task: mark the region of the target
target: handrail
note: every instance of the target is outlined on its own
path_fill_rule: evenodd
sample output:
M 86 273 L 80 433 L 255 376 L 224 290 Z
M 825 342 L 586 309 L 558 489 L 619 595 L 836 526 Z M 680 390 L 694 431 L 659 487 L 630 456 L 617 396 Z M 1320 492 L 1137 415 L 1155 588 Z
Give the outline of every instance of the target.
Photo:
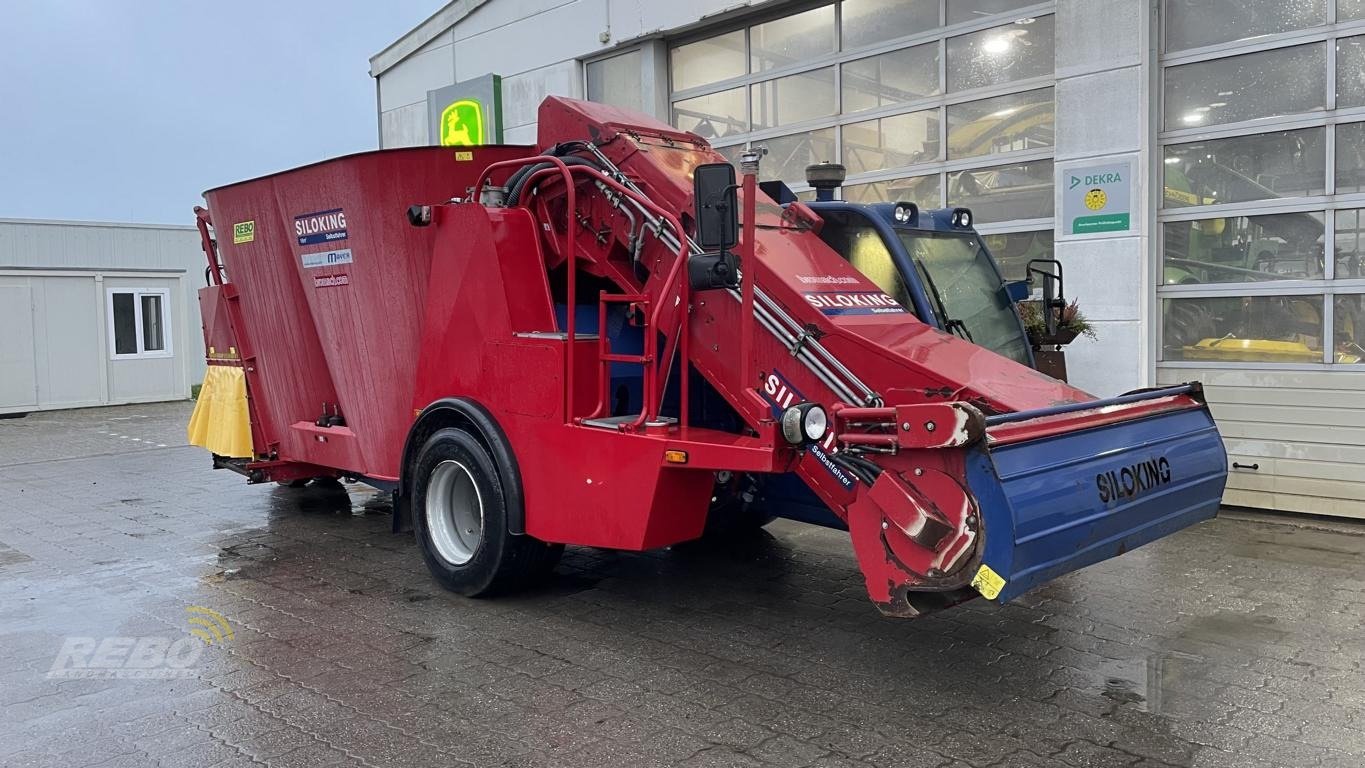
M 473 188 L 472 201 L 480 201 L 484 184 L 493 170 L 503 167 L 521 167 L 529 163 L 548 162 L 555 164 L 566 185 L 566 227 L 564 237 L 567 266 L 567 294 L 570 302 L 566 320 L 565 391 L 564 411 L 565 423 L 571 423 L 573 418 L 575 378 L 576 321 L 573 301 L 576 294 L 576 252 L 574 248 L 574 236 L 573 215 L 576 210 L 575 189 L 569 167 L 562 159 L 548 155 L 495 162 L 484 169 Z
M 1073 403 L 1030 410 L 1006 413 L 989 416 L 985 420 L 988 427 L 1038 418 L 1129 404 L 1196 392 L 1196 385 L 1187 383 L 1166 388 L 1147 390 L 1111 398 L 1078 403 Z
M 599 184 L 604 184 L 662 220 L 678 235 L 679 245 L 676 260 L 660 289 L 660 300 L 653 304 L 648 326 L 652 330 L 659 326 L 661 316 L 667 305 L 666 297 L 676 292 L 678 306 L 682 307 L 679 322 L 679 344 L 683 370 L 681 374 L 679 425 L 688 426 L 688 400 L 690 393 L 686 367 L 690 359 L 689 332 L 686 321 L 689 313 L 690 298 L 686 281 L 680 279 L 689 256 L 686 238 L 679 218 L 638 192 L 627 187 L 598 169 L 579 165 L 569 166 L 557 157 L 543 156 L 505 161 L 493 164 L 486 168 L 474 187 L 472 200 L 477 201 L 490 172 L 496 168 L 545 161 L 554 162 L 567 187 L 566 238 L 569 281 L 567 289 L 570 302 L 575 296 L 576 254 L 573 249 L 573 216 L 577 208 L 572 178 L 575 173 L 591 177 Z M 646 402 L 639 417 L 629 426 L 636 428 L 642 426 L 650 415 L 656 415 L 662 400 L 662 393 L 653 391 L 657 386 L 646 392 Z M 556 170 L 546 168 L 532 174 L 524 181 L 523 188 L 530 189 L 538 178 L 555 174 Z M 566 414 L 572 411 L 572 377 L 570 373 L 566 376 L 570 397 Z M 573 340 L 574 311 L 570 303 L 568 334 Z M 656 352 L 652 334 L 647 334 L 646 350 Z M 599 327 L 599 335 L 606 330 Z
M 221 272 L 222 266 L 219 260 L 215 242 L 209 234 L 208 226 L 212 224 L 210 212 L 201 206 L 194 206 L 194 211 L 196 218 L 196 223 L 201 239 L 201 247 L 208 262 L 206 277 L 212 276 L 212 284 L 221 286 L 223 284 Z

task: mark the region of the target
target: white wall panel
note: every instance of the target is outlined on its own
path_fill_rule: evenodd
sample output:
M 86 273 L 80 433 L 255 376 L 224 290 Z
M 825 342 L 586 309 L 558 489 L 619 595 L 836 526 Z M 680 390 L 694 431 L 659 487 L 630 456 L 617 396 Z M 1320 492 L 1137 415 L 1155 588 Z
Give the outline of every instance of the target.
M 1145 267 L 1142 243 L 1135 237 L 1091 240 L 1060 241 L 1055 244 L 1055 256 L 1064 266 L 1064 285 L 1068 299 L 1077 298 L 1085 315 L 1092 321 L 1135 321 L 1140 319 L 1142 307 L 1146 300 L 1141 289 Z
M 5 329 L 0 335 L 0 412 L 10 412 L 36 406 L 38 401 L 33 326 L 33 303 L 32 288 L 26 279 L 0 278 L 0 328 Z
M 581 12 L 583 3 L 571 3 L 550 10 L 528 22 L 503 26 L 456 40 L 456 81 L 463 81 L 492 72 L 505 77 L 541 68 L 548 65 L 589 55 L 605 47 L 597 40 L 602 28 L 601 16 L 593 19 Z
M 1121 151 L 1136 151 L 1142 145 L 1143 133 L 1141 86 L 1142 70 L 1138 66 L 1060 79 L 1055 90 L 1057 118 L 1056 133 L 1057 159 L 1087 157 Z M 1059 45 L 1059 58 L 1064 47 Z
M 455 50 L 453 45 L 445 45 L 410 56 L 387 72 L 379 81 L 379 102 L 381 111 L 387 111 L 419 102 L 425 103 L 427 91 L 455 83 Z
M 546 96 L 555 95 L 582 98 L 580 66 L 576 60 L 569 60 L 503 79 L 503 106 L 504 128 L 532 125 L 536 122 L 538 108 Z
M 1066 348 L 1069 383 L 1099 397 L 1112 397 L 1136 388 L 1135 383 L 1142 379 L 1146 361 L 1141 352 L 1145 330 L 1138 321 L 1094 321 L 1093 325 L 1097 336 L 1096 340 L 1080 337 Z
M 380 115 L 381 135 L 381 146 L 385 148 L 426 145 L 429 140 L 429 125 L 427 103 L 424 101 L 384 112 Z

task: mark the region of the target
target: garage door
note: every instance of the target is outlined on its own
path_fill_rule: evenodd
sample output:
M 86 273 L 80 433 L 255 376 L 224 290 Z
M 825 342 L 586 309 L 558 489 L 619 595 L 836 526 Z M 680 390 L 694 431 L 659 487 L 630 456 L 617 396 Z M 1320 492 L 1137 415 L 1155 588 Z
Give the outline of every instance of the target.
M 1365 518 L 1365 3 L 1359 0 L 1249 1 L 1219 4 L 1216 14 L 1205 0 L 1163 0 L 1161 113 L 1162 203 L 1158 218 L 1162 267 L 1159 381 L 1204 380 L 1233 465 L 1226 498 L 1227 503 L 1279 510 Z
M 669 43 L 670 117 L 675 125 L 705 137 L 732 161 L 749 145 L 766 147 L 761 177 L 784 180 L 805 197 L 804 167 L 820 161 L 841 161 L 849 170 L 843 198 L 860 202 L 909 200 L 927 208 L 956 204 L 973 208 L 978 226 L 1010 276 L 1021 277 L 1027 260 L 1051 256 L 1053 248 L 1053 207 L 1055 3 L 1026 0 L 845 0 L 785 13 L 779 11 L 743 25 L 708 29 Z M 622 79 L 635 75 L 627 56 L 588 65 L 603 83 L 618 69 Z M 589 97 L 596 96 L 589 76 Z

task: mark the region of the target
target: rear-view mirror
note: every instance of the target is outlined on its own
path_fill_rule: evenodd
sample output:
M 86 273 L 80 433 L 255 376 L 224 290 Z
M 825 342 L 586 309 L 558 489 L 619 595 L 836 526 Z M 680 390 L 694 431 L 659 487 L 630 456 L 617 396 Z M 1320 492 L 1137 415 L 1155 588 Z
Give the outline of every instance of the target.
M 1062 266 L 1059 261 L 1052 259 L 1037 259 L 1027 262 L 1027 284 L 1031 286 L 1038 279 L 1042 284 L 1042 309 L 1046 333 L 1050 336 L 1055 335 L 1064 313 L 1066 305 L 1063 290 Z
M 739 215 L 735 170 L 729 163 L 711 163 L 697 166 L 694 170 L 694 195 L 696 211 L 696 242 L 704 250 L 726 250 L 738 243 Z

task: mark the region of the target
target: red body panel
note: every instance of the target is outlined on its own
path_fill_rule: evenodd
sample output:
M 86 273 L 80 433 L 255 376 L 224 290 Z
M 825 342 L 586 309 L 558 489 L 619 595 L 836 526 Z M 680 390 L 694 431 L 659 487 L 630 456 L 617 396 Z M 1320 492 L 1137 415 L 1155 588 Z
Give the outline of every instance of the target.
M 258 456 L 322 465 L 369 477 L 397 479 L 402 446 L 412 421 L 412 392 L 434 231 L 409 226 L 405 214 L 408 205 L 438 203 L 463 195 L 487 163 L 527 154 L 523 147 L 490 147 L 461 151 L 431 147 L 364 153 L 208 191 L 206 195 L 219 235 L 218 247 L 229 282 L 239 294 L 243 327 L 238 329 L 240 345 L 254 349 L 254 364 L 247 366 L 250 398 L 261 401 Z M 333 210 L 345 214 L 344 237 L 300 245 L 295 218 Z M 320 435 L 310 426 L 325 412 L 340 411 L 348 427 Z M 321 266 L 305 266 L 305 257 L 346 250 L 350 260 Z M 232 236 L 235 223 L 254 221 L 254 237 L 241 243 Z M 305 232 L 314 239 L 326 232 Z

